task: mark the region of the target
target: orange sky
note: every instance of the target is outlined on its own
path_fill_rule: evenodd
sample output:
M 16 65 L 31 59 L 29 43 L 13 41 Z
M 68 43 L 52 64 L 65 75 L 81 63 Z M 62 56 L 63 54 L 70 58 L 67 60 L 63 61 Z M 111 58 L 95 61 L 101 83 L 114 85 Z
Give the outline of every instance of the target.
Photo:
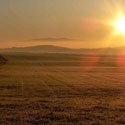
M 120 46 L 124 45 L 124 35 L 119 34 L 115 32 L 115 28 L 113 24 L 114 20 L 115 21 L 121 13 L 124 17 L 125 9 L 124 10 L 125 0 L 19 0 L 21 1 L 13 0 L 4 0 L 0 2 L 0 18 L 1 16 L 0 23 L 0 48 L 4 48 L 16 46 L 21 46 L 44 45 L 55 45 L 68 47 L 75 48 L 85 48 L 108 47 L 113 47 Z

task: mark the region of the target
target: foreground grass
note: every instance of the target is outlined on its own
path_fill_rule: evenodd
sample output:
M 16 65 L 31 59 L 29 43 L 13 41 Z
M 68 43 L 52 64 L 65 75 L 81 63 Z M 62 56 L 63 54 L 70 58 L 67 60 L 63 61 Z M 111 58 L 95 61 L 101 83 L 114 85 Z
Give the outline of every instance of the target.
M 125 77 L 125 70 L 119 70 L 114 61 L 114 57 L 110 57 L 109 64 L 106 57 L 102 57 L 101 62 L 93 68 L 89 69 L 84 68 L 84 65 L 82 65 L 81 61 L 86 61 L 80 58 L 81 55 L 46 55 L 7 55 L 6 53 L 5 57 L 9 60 L 7 64 L 0 67 L 0 124 L 27 124 L 25 125 L 34 124 L 81 124 L 86 125 L 91 124 L 95 125 L 96 124 L 121 124 L 125 125 Z

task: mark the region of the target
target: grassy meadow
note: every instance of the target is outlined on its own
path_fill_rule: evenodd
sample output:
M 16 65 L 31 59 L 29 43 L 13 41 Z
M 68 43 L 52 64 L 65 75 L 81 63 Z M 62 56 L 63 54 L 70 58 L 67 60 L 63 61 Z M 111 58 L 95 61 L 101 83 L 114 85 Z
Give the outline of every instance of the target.
M 123 57 L 119 58 L 115 56 L 95 56 L 91 55 L 87 56 L 86 55 L 64 54 L 23 54 L 20 53 L 16 54 L 2 54 L 8 61 L 5 65 L 0 65 L 0 124 L 4 125 L 33 125 L 41 124 L 68 125 L 120 125 L 125 125 L 125 70 L 123 67 L 124 61 Z

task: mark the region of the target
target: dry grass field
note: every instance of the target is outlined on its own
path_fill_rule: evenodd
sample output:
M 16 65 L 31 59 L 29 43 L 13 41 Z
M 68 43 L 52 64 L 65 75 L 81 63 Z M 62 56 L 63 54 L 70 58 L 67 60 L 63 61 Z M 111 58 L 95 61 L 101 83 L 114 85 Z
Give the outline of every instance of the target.
M 0 124 L 19 125 L 32 125 L 42 124 L 73 125 L 125 125 L 125 70 L 123 67 L 124 58 L 122 57 L 117 60 L 116 56 L 89 56 L 78 55 L 52 54 L 43 54 L 39 55 L 31 54 L 4 54 L 3 56 L 8 60 L 7 64 L 0 66 Z M 119 66 L 122 64 L 122 67 Z

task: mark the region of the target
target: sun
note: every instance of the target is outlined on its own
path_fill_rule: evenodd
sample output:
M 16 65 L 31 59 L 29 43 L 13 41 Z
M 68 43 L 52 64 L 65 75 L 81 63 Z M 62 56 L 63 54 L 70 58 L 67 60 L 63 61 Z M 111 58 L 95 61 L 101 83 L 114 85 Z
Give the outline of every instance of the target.
M 115 23 L 116 30 L 117 32 L 125 34 L 125 17 L 120 17 Z

